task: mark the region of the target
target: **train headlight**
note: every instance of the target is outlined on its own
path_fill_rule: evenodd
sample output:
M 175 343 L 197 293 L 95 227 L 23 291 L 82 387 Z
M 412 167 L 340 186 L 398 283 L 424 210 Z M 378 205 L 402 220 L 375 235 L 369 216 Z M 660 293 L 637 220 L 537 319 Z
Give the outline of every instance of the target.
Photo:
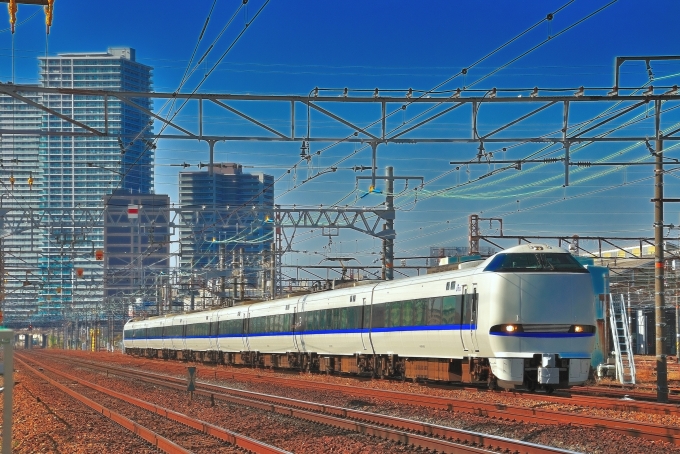
M 595 327 L 591 325 L 571 325 L 568 331 L 569 333 L 584 334 L 590 334 L 595 332 Z
M 490 333 L 497 333 L 503 335 L 512 335 L 523 332 L 523 328 L 521 324 L 504 324 L 500 325 L 491 326 Z

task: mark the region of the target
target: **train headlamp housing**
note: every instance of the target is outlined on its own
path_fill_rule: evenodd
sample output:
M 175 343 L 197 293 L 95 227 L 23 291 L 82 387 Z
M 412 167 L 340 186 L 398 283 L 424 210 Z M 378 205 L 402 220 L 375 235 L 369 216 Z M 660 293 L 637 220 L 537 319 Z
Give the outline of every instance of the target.
M 568 330 L 569 333 L 580 334 L 590 334 L 595 332 L 595 326 L 589 325 L 571 325 L 569 331 Z
M 522 332 L 524 331 L 521 324 L 504 324 L 500 325 L 491 326 L 490 333 L 497 333 L 506 335 L 510 335 Z

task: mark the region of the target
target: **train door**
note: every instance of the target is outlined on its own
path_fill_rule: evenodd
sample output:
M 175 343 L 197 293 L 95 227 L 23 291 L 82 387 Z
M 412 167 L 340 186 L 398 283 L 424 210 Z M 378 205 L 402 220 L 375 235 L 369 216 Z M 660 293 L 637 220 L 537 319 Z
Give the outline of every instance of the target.
M 217 350 L 217 336 L 216 338 L 217 331 L 217 319 L 216 315 L 212 314 L 208 318 L 207 322 L 208 324 L 208 343 L 209 347 L 208 350 Z
M 294 312 L 294 324 L 293 330 L 294 342 L 296 349 L 300 352 L 305 352 L 305 346 L 303 333 L 304 331 L 305 303 L 307 296 L 303 296 L 297 303 Z
M 168 323 L 168 319 L 164 319 L 160 321 L 160 345 L 162 350 L 164 350 L 168 348 L 166 344 L 166 326 Z
M 246 310 L 242 312 L 242 339 L 243 343 L 244 351 L 250 351 L 249 340 L 248 336 L 250 328 L 250 312 Z
M 361 338 L 363 350 L 367 350 L 367 346 L 370 342 L 369 335 L 370 323 L 371 307 L 370 303 L 368 303 L 366 298 L 363 298 L 362 313 Z
M 213 325 L 215 340 L 216 350 L 220 351 L 219 324 L 219 315 L 215 315 Z
M 181 321 L 180 319 L 181 329 L 181 338 L 182 350 L 187 350 L 186 339 L 186 319 L 182 319 Z
M 470 300 L 469 296 L 467 293 L 467 285 L 462 285 L 462 289 L 459 320 L 460 332 L 460 337 L 463 348 L 463 350 L 467 352 L 469 349 L 469 340 L 466 343 L 466 338 L 469 339 L 466 333 L 467 329 L 466 323 L 469 318 L 468 313 L 469 300 Z
M 146 349 L 150 348 L 149 347 L 149 339 L 148 326 L 146 323 L 143 326 L 144 340 L 143 347 Z M 92 331 L 90 331 L 87 335 L 87 349 L 88 351 L 93 350 L 92 347 Z
M 472 294 L 466 299 L 470 300 L 469 302 L 469 309 L 470 313 L 469 318 L 469 331 L 471 346 L 477 353 L 479 350 L 476 333 L 477 333 L 478 303 L 478 299 L 479 295 L 476 286 L 473 289 Z
M 297 304 L 295 304 L 293 308 L 293 317 L 291 323 L 291 329 L 293 341 L 293 348 L 299 352 L 300 350 L 300 346 L 298 340 L 298 332 L 299 328 Z

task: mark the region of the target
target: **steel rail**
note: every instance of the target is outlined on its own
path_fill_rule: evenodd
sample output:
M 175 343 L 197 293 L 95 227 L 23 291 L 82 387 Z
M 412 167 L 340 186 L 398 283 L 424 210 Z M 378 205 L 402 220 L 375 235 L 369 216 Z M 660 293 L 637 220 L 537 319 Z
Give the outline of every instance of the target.
M 575 405 L 583 407 L 621 411 L 624 412 L 641 412 L 649 414 L 680 416 L 680 406 L 672 404 L 667 404 L 645 401 L 637 401 L 631 398 L 627 400 L 605 397 L 597 397 L 593 394 L 579 393 L 573 393 L 568 396 L 538 394 L 522 393 L 516 393 L 516 395 L 529 399 L 566 405 Z M 624 395 L 630 397 L 631 392 Z M 655 394 L 652 398 L 656 399 Z
M 196 389 L 194 393 L 210 398 L 229 402 L 238 405 L 243 405 L 339 428 L 440 452 L 470 452 L 479 453 L 494 450 L 505 452 L 532 454 L 547 453 L 572 453 L 564 449 L 531 443 L 412 420 L 356 410 L 223 387 L 200 382 L 201 389 Z M 186 391 L 186 381 L 175 377 L 136 370 L 130 371 L 122 368 L 99 365 L 86 361 L 60 357 L 61 360 L 163 386 Z M 405 429 L 416 433 L 404 432 Z
M 192 452 L 180 446 L 151 430 L 131 420 L 120 414 L 109 409 L 55 381 L 27 364 L 15 355 L 15 360 L 22 364 L 33 373 L 43 379 L 63 392 L 84 404 L 123 427 L 162 451 L 169 454 L 191 454 Z
M 647 388 L 649 391 L 636 390 L 627 388 L 600 388 L 589 386 L 572 387 L 569 392 L 576 394 L 592 396 L 613 396 L 621 398 L 627 397 L 633 399 L 640 399 L 636 402 L 640 402 L 640 400 L 654 402 L 655 405 L 669 405 L 680 410 L 678 406 L 680 403 L 680 398 L 677 394 L 669 395 L 669 404 L 660 404 L 656 403 L 656 393 L 654 388 Z
M 289 385 L 306 389 L 334 390 L 355 397 L 380 398 L 409 405 L 463 412 L 501 419 L 512 419 L 541 424 L 568 424 L 576 426 L 611 430 L 623 435 L 668 442 L 680 446 L 680 428 L 642 422 L 592 416 L 587 415 L 501 404 L 479 402 L 461 399 L 449 398 L 357 387 L 346 385 L 336 385 L 276 377 L 267 378 L 263 376 L 229 371 L 220 373 L 216 371 L 215 378 L 239 378 L 271 384 L 284 382 Z M 220 389 L 212 385 L 201 383 L 207 389 Z
M 41 363 L 32 358 L 30 360 L 41 365 L 39 366 L 67 379 L 73 381 L 107 395 L 159 415 L 170 420 L 175 421 L 235 446 L 253 452 L 267 454 L 290 454 L 289 451 L 284 450 L 240 434 L 221 428 L 210 423 L 192 418 L 184 414 L 120 393 L 82 379 Z M 19 360 L 25 366 L 35 371 L 36 370 L 26 363 L 26 357 L 24 361 Z M 180 452 L 191 452 L 186 450 Z

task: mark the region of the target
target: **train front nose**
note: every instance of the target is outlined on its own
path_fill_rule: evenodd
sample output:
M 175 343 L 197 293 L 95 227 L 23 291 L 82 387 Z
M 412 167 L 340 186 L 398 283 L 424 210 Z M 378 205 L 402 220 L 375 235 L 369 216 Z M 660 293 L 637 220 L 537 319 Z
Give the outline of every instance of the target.
M 492 326 L 490 333 L 490 341 L 496 357 L 490 365 L 495 376 L 509 388 L 516 387 L 565 387 L 583 383 L 587 380 L 590 369 L 590 359 L 594 345 L 595 301 L 589 274 L 566 274 L 529 273 L 523 274 L 504 275 L 502 282 L 504 295 L 515 295 L 510 299 L 506 299 L 500 310 L 501 314 L 498 320 L 507 322 Z

